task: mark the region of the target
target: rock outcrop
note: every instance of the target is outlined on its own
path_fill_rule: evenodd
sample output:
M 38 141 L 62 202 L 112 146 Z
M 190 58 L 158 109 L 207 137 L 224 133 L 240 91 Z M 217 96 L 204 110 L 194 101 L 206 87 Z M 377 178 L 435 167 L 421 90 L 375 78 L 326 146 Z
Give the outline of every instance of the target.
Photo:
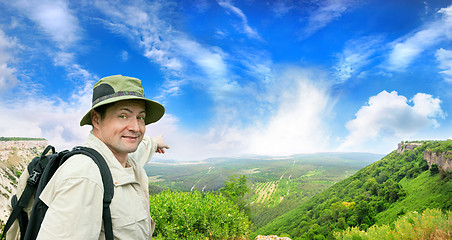
M 433 164 L 439 165 L 438 166 L 438 168 L 445 172 L 447 172 L 452 171 L 452 151 L 425 150 L 424 153 L 424 159 L 428 164 L 430 168 Z M 403 142 L 398 144 L 397 154 L 398 153 L 402 153 L 407 150 L 413 150 L 417 147 L 422 145 L 424 143 L 422 142 Z
M 17 184 L 19 176 L 33 158 L 41 154 L 45 147 L 47 146 L 48 142 L 44 140 L 31 140 L 29 141 L 0 141 L 0 221 L 4 224 L 9 216 L 9 212 L 7 210 L 10 198 L 16 191 Z
M 439 165 L 437 167 L 445 172 L 452 171 L 452 152 L 449 151 L 445 152 L 435 152 L 428 150 L 427 149 L 424 153 L 424 158 L 427 162 L 430 168 L 433 164 Z
M 404 142 L 398 144 L 397 154 L 398 153 L 402 153 L 406 150 L 413 150 L 417 147 L 422 145 L 423 143 L 414 142 L 402 143 Z

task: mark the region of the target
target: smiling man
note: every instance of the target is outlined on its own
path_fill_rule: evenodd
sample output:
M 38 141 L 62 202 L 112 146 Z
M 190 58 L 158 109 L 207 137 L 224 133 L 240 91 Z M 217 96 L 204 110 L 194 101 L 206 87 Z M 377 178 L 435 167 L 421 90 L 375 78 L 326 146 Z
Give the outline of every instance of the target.
M 164 153 L 169 146 L 164 142 L 162 137 L 152 138 L 145 136 L 146 125 L 157 121 L 164 115 L 164 107 L 160 104 L 144 97 L 144 92 L 140 79 L 117 75 L 103 78 L 93 86 L 93 105 L 90 111 L 81 120 L 80 125 L 92 125 L 92 130 L 85 145 L 98 151 L 104 158 L 111 172 L 114 184 L 114 195 L 110 205 L 114 239 L 151 239 L 155 225 L 149 213 L 149 202 L 148 179 L 143 168 L 155 152 Z M 49 207 L 38 234 L 38 239 L 106 239 L 102 223 L 103 185 L 100 172 L 94 161 L 87 156 L 79 154 L 71 157 L 59 168 L 42 193 L 39 198 Z

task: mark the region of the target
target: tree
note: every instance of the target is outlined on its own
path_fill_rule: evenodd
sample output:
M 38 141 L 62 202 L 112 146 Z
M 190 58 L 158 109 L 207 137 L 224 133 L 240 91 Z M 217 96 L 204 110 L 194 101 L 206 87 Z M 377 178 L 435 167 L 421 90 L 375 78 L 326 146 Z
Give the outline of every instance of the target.
M 371 205 L 366 201 L 361 201 L 357 203 L 355 208 L 354 215 L 356 216 L 358 224 L 365 224 L 369 225 L 369 226 L 373 224 L 373 215 L 375 215 L 375 212 Z
M 437 164 L 432 164 L 430 169 L 430 173 L 431 175 L 435 175 L 435 174 L 439 173 L 439 169 Z
M 247 182 L 246 177 L 245 175 L 239 176 L 234 175 L 227 178 L 229 179 L 225 181 L 225 187 L 221 189 L 221 192 L 228 196 L 231 200 L 236 201 L 236 202 L 241 198 L 247 193 L 249 192 L 249 190 L 246 183 Z

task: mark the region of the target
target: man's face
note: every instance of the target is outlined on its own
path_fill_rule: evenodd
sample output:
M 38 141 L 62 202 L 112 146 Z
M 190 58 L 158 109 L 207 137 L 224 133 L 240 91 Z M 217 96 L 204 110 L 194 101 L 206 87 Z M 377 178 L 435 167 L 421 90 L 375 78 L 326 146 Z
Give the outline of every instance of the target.
M 143 138 L 146 129 L 145 126 L 145 102 L 141 100 L 123 100 L 115 103 L 107 109 L 103 120 L 100 119 L 100 115 L 96 114 L 98 119 L 93 119 L 94 133 L 99 139 L 105 143 L 114 154 L 116 156 L 123 156 L 135 151 Z

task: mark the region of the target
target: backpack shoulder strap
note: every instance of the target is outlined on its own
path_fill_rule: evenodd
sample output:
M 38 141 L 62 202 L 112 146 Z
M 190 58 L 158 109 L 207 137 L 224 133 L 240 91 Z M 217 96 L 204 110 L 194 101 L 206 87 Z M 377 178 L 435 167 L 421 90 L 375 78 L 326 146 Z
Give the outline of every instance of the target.
M 98 167 L 100 171 L 103 184 L 104 188 L 103 205 L 103 214 L 102 219 L 103 217 L 105 236 L 107 240 L 113 240 L 113 230 L 112 225 L 110 208 L 109 207 L 111 203 L 114 193 L 114 186 L 112 176 L 109 168 L 105 160 L 100 153 L 94 149 L 87 147 L 79 146 L 74 148 L 71 152 L 64 156 L 62 163 L 71 156 L 75 154 L 84 154 L 92 158 Z
M 4 239 L 7 232 L 10 228 L 14 222 L 20 215 L 23 220 L 23 208 L 25 208 L 29 202 L 33 194 L 36 190 L 37 186 L 41 176 L 49 161 L 46 156 L 49 151 L 52 150 L 52 154 L 55 154 L 55 149 L 52 145 L 48 145 L 43 152 L 40 157 L 35 158 L 28 164 L 27 168 L 29 175 L 26 185 L 18 201 L 15 194 L 12 199 L 11 205 L 13 209 L 4 227 L 2 235 L 0 239 Z M 21 232 L 24 233 L 23 230 L 25 230 L 27 223 L 22 220 L 20 224 Z

